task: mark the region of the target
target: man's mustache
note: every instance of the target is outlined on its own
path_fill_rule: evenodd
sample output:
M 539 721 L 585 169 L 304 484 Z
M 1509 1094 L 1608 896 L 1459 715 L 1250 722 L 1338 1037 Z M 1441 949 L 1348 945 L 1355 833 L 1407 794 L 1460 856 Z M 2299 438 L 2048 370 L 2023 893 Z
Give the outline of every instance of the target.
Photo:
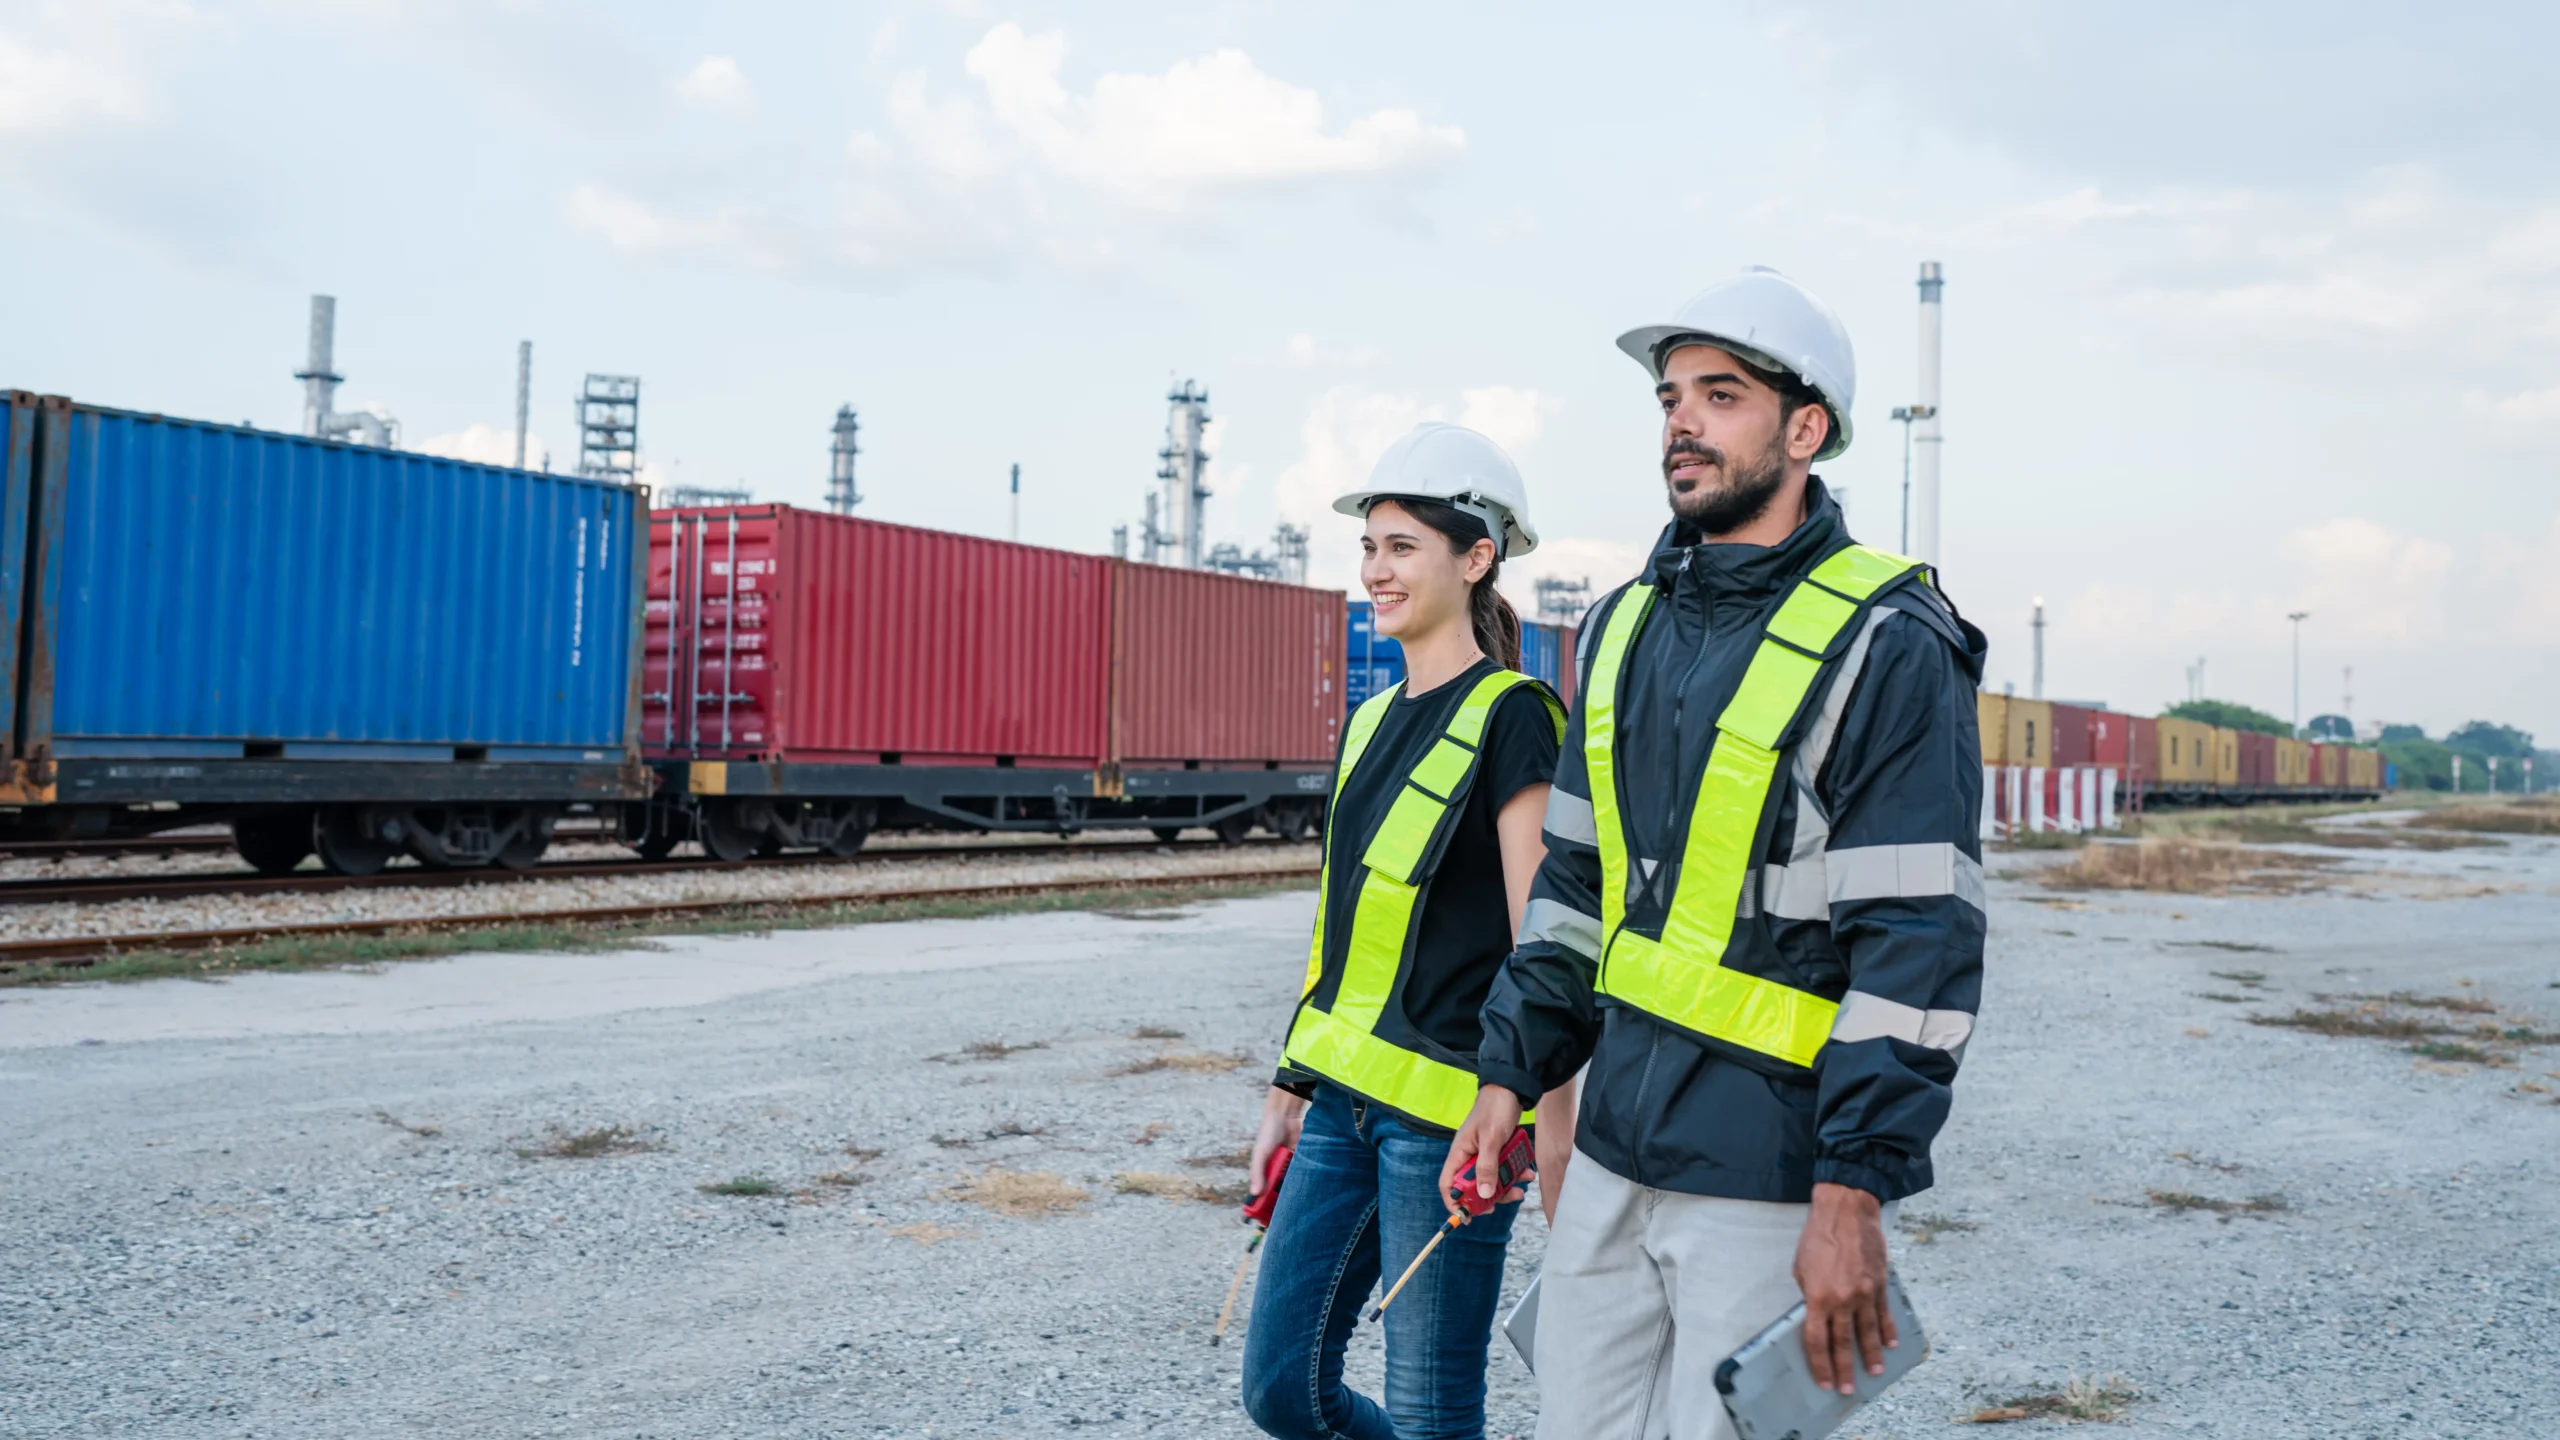
M 1691 457 L 1721 468 L 1726 467 L 1726 456 L 1721 450 L 1694 439 L 1683 437 L 1672 440 L 1666 445 L 1661 466 L 1667 481 L 1671 470 Z

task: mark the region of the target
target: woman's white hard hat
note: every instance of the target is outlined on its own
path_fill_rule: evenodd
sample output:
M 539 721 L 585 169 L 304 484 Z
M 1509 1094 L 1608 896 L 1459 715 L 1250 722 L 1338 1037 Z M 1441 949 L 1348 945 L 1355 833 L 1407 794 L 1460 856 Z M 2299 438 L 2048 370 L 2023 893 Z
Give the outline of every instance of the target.
M 1756 266 L 1695 296 L 1678 309 L 1670 323 L 1638 327 L 1618 337 L 1617 346 L 1646 367 L 1659 382 L 1667 355 L 1685 343 L 1707 344 L 1725 350 L 1764 369 L 1785 371 L 1802 379 L 1821 398 L 1830 416 L 1830 435 L 1814 459 L 1825 460 L 1844 452 L 1853 436 L 1850 416 L 1855 390 L 1855 362 L 1849 338 L 1834 311 L 1803 287 L 1774 269 Z
M 1497 444 L 1475 430 L 1440 422 L 1424 422 L 1396 441 L 1377 461 L 1366 484 L 1337 498 L 1334 510 L 1363 518 L 1376 501 L 1404 497 L 1431 500 L 1478 517 L 1506 559 L 1529 554 L 1539 541 L 1528 516 L 1524 483 L 1515 464 Z

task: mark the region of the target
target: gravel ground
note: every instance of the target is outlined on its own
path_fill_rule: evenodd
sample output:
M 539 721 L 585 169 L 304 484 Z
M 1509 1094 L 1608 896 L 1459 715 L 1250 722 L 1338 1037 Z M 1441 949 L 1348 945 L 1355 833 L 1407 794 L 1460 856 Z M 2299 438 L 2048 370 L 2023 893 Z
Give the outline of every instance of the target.
M 13 939 L 40 939 L 376 920 L 445 920 L 679 902 L 799 899 L 962 884 L 1207 875 L 1317 865 L 1317 846 L 1310 844 L 1239 847 L 1099 844 L 1074 854 L 968 856 L 877 865 L 859 862 L 656 874 L 642 867 L 627 875 L 549 880 L 513 880 L 449 887 L 390 887 L 303 894 L 247 894 L 13 906 L 0 913 L 0 930 Z M 597 859 L 629 856 L 597 848 Z M 56 864 L 132 863 L 125 861 L 63 861 Z
M 1240 1435 L 1234 1347 L 1205 1342 L 1244 1234 L 1226 1205 L 1119 1191 L 1132 1173 L 1228 1183 L 1299 968 L 1311 898 L 1303 893 L 1153 912 L 941 921 L 668 943 L 617 955 L 484 956 L 346 972 L 18 992 L 1 998 L 0 1216 L 0 1433 L 23 1436 Z M 1895 1254 L 1933 1336 L 1934 1358 L 1847 1433 L 1876 1439 L 1974 1434 L 1951 1420 L 1996 1401 L 2114 1375 L 2140 1394 L 2102 1434 L 2276 1437 L 2533 1436 L 2560 1433 L 2560 1381 L 2538 1353 L 2560 1299 L 2560 1051 L 2513 1042 L 2498 1066 L 2415 1057 L 2399 1043 L 2248 1025 L 2336 994 L 2404 992 L 2494 1003 L 2504 1025 L 2560 1019 L 2560 845 L 2524 840 L 2496 850 L 2352 854 L 2334 890 L 2279 898 L 2055 894 L 2024 878 L 1996 879 L 1990 991 L 1931 1191 L 1906 1203 Z M 1041 1219 L 984 1209 L 958 1188 L 989 1170 L 1051 1173 L 1087 1197 Z M 1535 1396 L 1519 1364 L 1494 1355 L 1494 1434 L 1526 1434 Z M 609 1127 L 646 1150 L 541 1159 L 544 1146 Z M 1512 1287 L 1534 1272 L 1544 1228 L 1523 1218 Z M 773 1197 L 705 1194 L 735 1176 L 770 1180 Z M 2163 1208 L 2152 1192 L 2193 1203 L 2277 1206 L 2228 1214 Z M 1353 1370 L 1374 1389 L 1378 1358 L 1364 1335 Z M 2056 855 L 1995 860 L 2022 873 Z

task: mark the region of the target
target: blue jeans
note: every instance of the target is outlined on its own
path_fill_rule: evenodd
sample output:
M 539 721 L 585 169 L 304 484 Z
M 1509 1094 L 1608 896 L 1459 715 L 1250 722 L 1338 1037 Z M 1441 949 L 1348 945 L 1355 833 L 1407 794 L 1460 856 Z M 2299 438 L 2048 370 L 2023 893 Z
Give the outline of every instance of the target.
M 1248 1415 L 1265 1433 L 1294 1440 L 1482 1440 L 1487 1352 L 1500 1299 L 1506 1247 L 1519 1202 L 1503 1205 L 1449 1234 L 1385 1313 L 1385 1404 L 1352 1392 L 1343 1382 L 1344 1354 L 1364 1302 L 1385 1275 L 1389 1284 L 1447 1222 L 1437 1183 L 1449 1141 L 1408 1127 L 1376 1106 L 1331 1086 L 1318 1086 L 1265 1242 L 1243 1359 L 1243 1398 Z

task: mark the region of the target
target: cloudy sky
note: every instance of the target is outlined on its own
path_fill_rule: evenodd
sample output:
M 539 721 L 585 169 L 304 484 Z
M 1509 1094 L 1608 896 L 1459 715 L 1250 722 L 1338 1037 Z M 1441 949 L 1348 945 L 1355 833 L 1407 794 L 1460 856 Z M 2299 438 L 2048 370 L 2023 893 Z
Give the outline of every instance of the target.
M 688 5 L 567 0 L 9 0 L 0 4 L 0 196 L 11 276 L 0 292 L 0 382 L 138 409 L 291 427 L 308 295 L 338 295 L 344 399 L 395 414 L 411 444 L 499 459 L 511 444 L 514 344 L 536 342 L 535 445 L 574 465 L 569 396 L 586 370 L 643 376 L 643 445 L 652 476 L 816 504 L 836 405 L 860 407 L 867 515 L 1002 534 L 1006 466 L 1025 467 L 1024 537 L 1099 552 L 1144 503 L 1171 381 L 1196 377 L 1213 397 L 1211 537 L 1258 545 L 1282 518 L 1314 523 L 1318 579 L 1351 580 L 1357 532 L 1324 505 L 1415 419 L 1460 419 L 1515 448 L 1549 546 L 1515 569 L 1624 579 L 1661 520 L 1656 423 L 1644 376 L 1610 341 L 1747 263 L 1783 267 L 1832 300 L 1859 346 L 1858 444 L 1827 467 L 1864 539 L 1896 544 L 1901 445 L 1887 411 L 1912 397 L 1916 262 L 1946 264 L 1945 577 L 1952 596 L 1994 639 L 1990 679 L 2028 689 L 2030 604 L 2049 605 L 2047 693 L 2145 711 L 2183 696 L 2200 657 L 2209 694 L 2291 712 L 2287 611 L 2303 610 L 2303 708 L 2428 726 L 2487 716 L 2560 737 L 2560 100 L 2546 77 L 2560 14 L 2544 6 L 1939 4 L 1929 29 L 1890 3 L 1611 6 L 1229 2 L 1192 8 L 947 2 Z

